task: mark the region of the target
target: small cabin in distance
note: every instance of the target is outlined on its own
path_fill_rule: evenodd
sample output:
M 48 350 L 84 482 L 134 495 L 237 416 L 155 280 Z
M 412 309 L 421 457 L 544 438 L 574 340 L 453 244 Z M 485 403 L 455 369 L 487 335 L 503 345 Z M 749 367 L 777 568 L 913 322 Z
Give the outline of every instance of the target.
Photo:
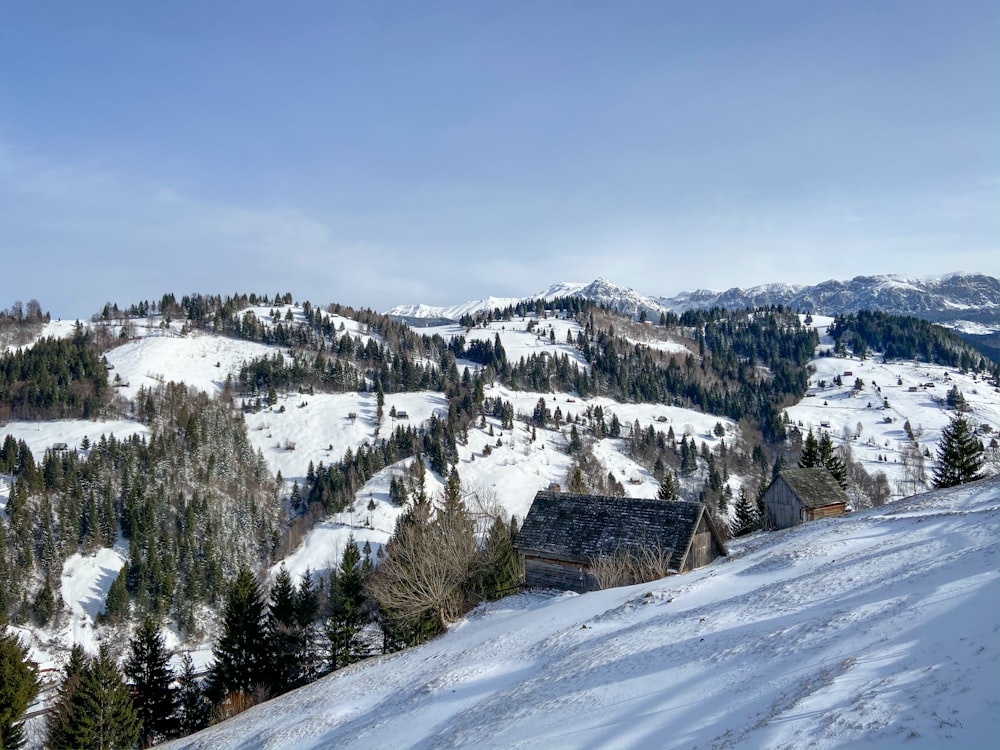
M 766 514 L 767 528 L 781 529 L 822 518 L 843 516 L 849 499 L 835 478 L 825 467 L 788 469 L 780 472 L 765 493 L 762 499 Z

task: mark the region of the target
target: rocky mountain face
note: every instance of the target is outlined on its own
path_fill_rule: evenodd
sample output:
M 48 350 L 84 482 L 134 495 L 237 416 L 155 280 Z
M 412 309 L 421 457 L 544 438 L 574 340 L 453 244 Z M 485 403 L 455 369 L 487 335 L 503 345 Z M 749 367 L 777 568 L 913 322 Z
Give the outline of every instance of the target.
M 772 284 L 743 289 L 734 288 L 721 292 L 703 290 L 657 299 L 659 305 L 678 312 L 716 306 L 733 309 L 740 309 L 753 306 L 782 304 L 802 311 L 832 315 L 863 310 L 878 310 L 892 314 L 911 315 L 935 322 L 949 324 L 964 320 L 1000 330 L 1000 279 L 982 274 L 951 274 L 940 277 L 914 277 L 902 275 L 859 276 L 849 281 L 830 280 L 811 286 Z
M 668 297 L 651 297 L 601 278 L 587 284 L 562 282 L 524 299 L 551 299 L 562 296 L 578 296 L 638 318 L 643 312 L 654 322 L 662 312 L 678 312 L 715 307 L 734 309 L 780 304 L 798 311 L 829 315 L 866 310 L 878 310 L 892 314 L 911 315 L 942 324 L 960 327 L 962 321 L 986 327 L 979 333 L 986 334 L 1000 330 L 1000 279 L 983 274 L 956 273 L 938 277 L 915 277 L 903 275 L 860 276 L 848 281 L 831 280 L 810 286 L 775 283 L 743 289 L 691 291 Z M 412 319 L 428 318 L 457 320 L 463 314 L 515 304 L 517 298 L 489 298 L 447 307 L 431 307 L 424 305 L 399 306 L 389 311 L 390 315 Z

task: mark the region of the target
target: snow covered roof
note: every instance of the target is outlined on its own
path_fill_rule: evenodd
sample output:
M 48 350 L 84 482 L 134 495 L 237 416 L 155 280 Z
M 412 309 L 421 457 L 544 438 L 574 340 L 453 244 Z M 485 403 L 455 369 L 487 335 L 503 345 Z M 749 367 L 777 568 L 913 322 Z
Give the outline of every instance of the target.
M 839 504 L 845 504 L 849 503 L 849 498 L 833 476 L 826 468 L 820 467 L 813 468 L 798 468 L 781 471 L 778 478 L 784 481 L 801 501 L 806 508 L 816 508 Z
M 671 566 L 680 569 L 701 520 L 705 519 L 724 555 L 725 547 L 702 503 L 540 491 L 536 495 L 517 538 L 516 545 L 521 553 L 571 562 L 586 562 L 599 557 L 612 555 L 621 549 L 655 546 L 673 552 Z

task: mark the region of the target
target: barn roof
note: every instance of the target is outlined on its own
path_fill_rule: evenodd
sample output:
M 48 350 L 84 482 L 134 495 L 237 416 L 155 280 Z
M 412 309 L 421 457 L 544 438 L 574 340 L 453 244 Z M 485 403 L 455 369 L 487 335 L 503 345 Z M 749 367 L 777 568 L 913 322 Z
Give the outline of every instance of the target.
M 833 475 L 824 467 L 787 469 L 779 472 L 779 478 L 785 481 L 806 508 L 816 508 L 843 503 L 847 504 L 850 500 Z
M 573 562 L 585 562 L 595 558 L 614 554 L 621 549 L 651 546 L 673 551 L 671 566 L 680 568 L 703 514 L 724 555 L 724 545 L 702 503 L 540 491 L 536 496 L 517 537 L 517 546 L 521 552 Z

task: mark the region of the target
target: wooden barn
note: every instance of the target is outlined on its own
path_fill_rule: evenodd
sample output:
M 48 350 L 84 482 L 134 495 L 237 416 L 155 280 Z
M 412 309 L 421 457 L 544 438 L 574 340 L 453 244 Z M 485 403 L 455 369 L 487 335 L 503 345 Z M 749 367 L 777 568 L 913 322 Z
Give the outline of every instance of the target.
M 680 573 L 702 566 L 727 553 L 724 542 L 714 525 L 704 504 L 692 502 L 673 502 L 654 499 L 631 498 L 539 491 L 516 538 L 517 551 L 525 558 L 525 585 L 585 592 L 599 589 L 597 580 L 591 571 L 593 561 L 602 557 L 613 556 L 623 551 L 650 547 L 671 552 L 670 568 Z
M 781 529 L 822 518 L 843 516 L 849 499 L 832 474 L 823 467 L 813 468 L 798 468 L 781 471 L 764 494 L 762 501 L 766 511 L 768 528 Z

